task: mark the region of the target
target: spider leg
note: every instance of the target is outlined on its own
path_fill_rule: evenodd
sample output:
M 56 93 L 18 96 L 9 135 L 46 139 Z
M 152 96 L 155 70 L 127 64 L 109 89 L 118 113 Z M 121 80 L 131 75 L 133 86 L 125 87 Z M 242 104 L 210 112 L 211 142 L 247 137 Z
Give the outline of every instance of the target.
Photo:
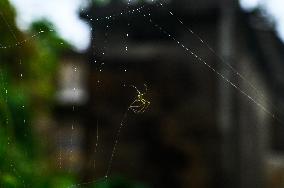
M 139 111 L 139 113 L 144 113 L 146 109 L 146 107 L 144 105 Z
M 150 102 L 145 100 L 144 98 L 142 101 L 143 104 L 140 110 L 139 109 L 139 113 L 144 113 L 149 106 L 150 104 Z
M 144 99 L 140 99 L 140 101 L 142 104 L 140 106 L 140 110 L 139 108 L 138 113 L 143 113 L 144 107 L 145 107 L 145 103 Z
M 130 107 L 129 109 L 130 109 L 136 114 L 139 112 L 134 108 Z
M 148 88 L 147 84 L 144 84 L 145 88 L 145 90 L 144 94 L 148 92 Z
M 139 113 L 139 110 L 136 109 L 142 107 L 139 105 L 135 105 L 135 103 L 141 102 L 139 100 L 135 99 L 130 105 L 128 109 L 130 109 L 135 113 Z
M 137 88 L 137 87 L 133 85 L 129 85 L 134 88 L 138 94 L 142 94 L 141 93 Z
M 142 114 L 143 113 L 144 113 L 148 107 L 149 107 L 150 103 L 149 101 L 146 101 L 144 106 Z
M 129 106 L 129 108 L 138 107 L 135 105 L 134 104 L 138 102 L 136 98 Z

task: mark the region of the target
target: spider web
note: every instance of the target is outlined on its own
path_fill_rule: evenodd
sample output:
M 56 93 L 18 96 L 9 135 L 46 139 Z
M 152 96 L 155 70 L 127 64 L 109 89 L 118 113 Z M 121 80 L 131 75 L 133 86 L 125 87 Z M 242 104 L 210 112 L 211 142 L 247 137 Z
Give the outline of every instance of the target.
M 120 12 L 97 18 L 87 15 L 88 18 L 91 23 L 95 22 L 100 24 L 104 24 L 104 36 L 97 40 L 96 36 L 92 38 L 93 44 L 102 43 L 102 48 L 98 50 L 96 46 L 92 46 L 92 61 L 87 63 L 92 64 L 97 71 L 96 83 L 93 83 L 98 91 L 104 93 L 103 87 L 109 84 L 105 74 L 111 68 L 106 63 L 108 60 L 108 54 L 112 53 L 110 45 L 110 39 L 114 32 L 116 26 L 114 23 L 119 22 L 120 17 L 127 15 L 129 18 L 125 24 L 127 29 L 123 34 L 122 39 L 122 49 L 121 53 L 129 54 L 131 50 L 131 46 L 128 42 L 131 32 L 134 17 L 143 17 L 149 29 L 162 34 L 176 45 L 184 55 L 189 56 L 194 59 L 193 62 L 205 65 L 206 68 L 213 73 L 226 84 L 234 89 L 259 109 L 266 113 L 271 118 L 282 124 L 282 120 L 274 112 L 280 113 L 275 106 L 272 101 L 268 98 L 248 79 L 244 75 L 218 55 L 209 44 L 185 24 L 183 20 L 174 14 L 171 10 L 167 10 L 166 3 L 159 1 L 149 5 L 144 5 L 133 8 L 128 1 L 125 8 Z M 125 108 L 119 110 L 122 114 L 116 124 L 119 126 L 114 129 L 114 135 L 106 145 L 110 152 L 106 152 L 106 170 L 96 178 L 71 185 L 70 187 L 78 187 L 87 186 L 99 182 L 108 180 L 111 175 L 113 164 L 119 152 L 119 145 L 122 132 L 126 126 L 136 126 L 127 122 L 129 114 L 133 112 L 139 115 L 151 109 L 151 103 L 155 102 L 148 98 L 148 92 L 151 93 L 151 82 L 148 83 L 150 79 L 144 74 L 145 80 L 134 81 L 128 78 L 126 74 L 135 68 L 123 63 L 118 63 L 116 70 L 120 70 L 120 75 L 125 74 L 122 79 L 118 81 L 114 81 L 116 85 L 120 85 L 120 90 L 124 90 L 124 97 L 128 98 L 128 103 L 121 105 Z M 244 82 L 247 89 L 243 88 L 236 82 L 227 77 L 213 65 L 206 61 L 206 57 L 201 57 L 184 41 L 169 31 L 169 26 L 160 24 L 156 19 L 152 17 L 153 11 L 153 7 L 168 11 L 168 17 L 173 19 L 190 35 L 199 41 L 200 45 L 218 59 L 217 63 L 222 65 L 225 70 L 228 71 L 236 77 Z M 93 161 L 93 167 L 95 170 L 100 160 L 95 156 L 101 151 L 100 147 L 105 147 L 101 140 L 103 136 L 102 129 L 104 118 L 97 116 L 95 123 L 95 146 L 93 149 L 94 154 Z M 21 41 L 17 39 L 15 34 L 9 23 L 5 20 L 5 16 L 1 16 L 15 40 L 14 44 L 0 45 L 1 50 L 19 48 L 24 45 L 28 45 L 30 41 L 37 37 L 41 37 L 46 31 L 40 31 L 27 39 Z M 5 73 L 1 71 L 2 86 L 5 96 L 3 100 L 7 103 L 9 92 L 5 83 Z M 12 170 L 20 180 L 24 187 L 32 187 L 32 185 L 27 185 L 19 173 L 18 173 L 13 161 L 10 161 Z M 74 118 L 71 124 L 71 130 L 70 145 L 74 146 L 74 135 L 76 131 L 76 119 Z M 62 169 L 62 141 L 60 141 L 60 153 L 58 157 L 58 168 Z M 72 161 L 73 152 L 72 146 L 67 153 Z M 75 116 L 77 109 L 76 105 L 72 105 L 72 114 Z M 20 80 L 24 80 L 26 75 L 19 70 Z M 74 65 L 72 76 L 77 74 L 77 67 Z M 78 88 L 73 88 L 73 96 L 77 96 Z M 24 116 L 23 123 L 28 126 L 27 117 Z M 23 60 L 19 60 L 20 67 L 25 66 Z M 145 94 L 143 89 L 144 85 L 149 86 L 149 92 L 146 88 Z M 7 116 L 5 124 L 9 124 L 10 119 Z M 61 139 L 63 132 L 60 130 L 59 141 Z M 256 93 L 260 98 L 255 97 L 251 92 Z M 20 108 L 25 109 L 25 105 L 21 104 Z M 119 101 L 119 98 L 113 94 L 115 99 Z M 69 174 L 72 170 L 71 167 L 68 168 Z M 54 30 L 49 30 L 49 32 L 54 32 Z M 23 133 L 25 137 L 28 133 Z M 8 144 L 10 142 L 8 137 Z M 92 28 L 94 31 L 96 28 Z

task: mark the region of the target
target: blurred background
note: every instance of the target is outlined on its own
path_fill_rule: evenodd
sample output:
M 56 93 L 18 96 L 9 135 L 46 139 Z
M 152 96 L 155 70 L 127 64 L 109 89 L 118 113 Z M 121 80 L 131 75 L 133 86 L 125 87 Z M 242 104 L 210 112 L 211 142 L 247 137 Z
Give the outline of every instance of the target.
M 60 188 L 83 187 L 110 188 L 152 188 L 156 187 L 197 188 L 284 188 L 284 84 L 284 4 L 279 0 L 201 0 L 197 1 L 189 0 L 140 1 L 84 0 L 39 1 L 33 0 L 0 0 L 0 187 L 7 188 Z

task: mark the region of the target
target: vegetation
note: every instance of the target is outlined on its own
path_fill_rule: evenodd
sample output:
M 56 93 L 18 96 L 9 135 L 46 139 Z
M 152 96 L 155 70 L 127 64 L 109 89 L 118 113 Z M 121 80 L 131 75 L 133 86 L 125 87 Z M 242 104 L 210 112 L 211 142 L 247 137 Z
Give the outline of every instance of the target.
M 8 0 L 2 0 L 0 3 L 0 104 L 0 187 L 9 188 L 19 188 L 23 187 L 42 188 L 46 187 L 51 188 L 66 188 L 71 187 L 76 184 L 74 175 L 60 170 L 54 163 L 56 156 L 52 156 L 48 153 L 49 149 L 48 141 L 41 139 L 40 135 L 37 131 L 37 117 L 51 117 L 51 112 L 54 101 L 56 74 L 59 63 L 59 57 L 66 51 L 71 51 L 71 46 L 57 35 L 54 31 L 51 24 L 45 20 L 39 21 L 33 24 L 27 33 L 20 31 L 15 24 L 15 11 Z M 131 183 L 121 178 L 117 178 L 112 181 L 104 181 L 86 185 L 89 187 L 108 188 L 117 187 L 132 187 L 139 188 L 144 187 L 136 183 Z
M 52 104 L 55 87 L 54 82 L 59 59 L 59 54 L 71 47 L 60 39 L 55 32 L 51 32 L 52 25 L 45 21 L 40 21 L 33 24 L 28 34 L 23 33 L 16 27 L 15 20 L 15 12 L 7 0 L 0 1 L 0 2 L 0 43 L 1 47 L 0 56 L 0 153 L 0 187 L 10 188 L 25 187 L 68 187 L 74 183 L 71 177 L 56 170 L 50 163 L 44 149 L 46 143 L 43 142 L 36 136 L 33 121 L 41 114 L 49 115 Z

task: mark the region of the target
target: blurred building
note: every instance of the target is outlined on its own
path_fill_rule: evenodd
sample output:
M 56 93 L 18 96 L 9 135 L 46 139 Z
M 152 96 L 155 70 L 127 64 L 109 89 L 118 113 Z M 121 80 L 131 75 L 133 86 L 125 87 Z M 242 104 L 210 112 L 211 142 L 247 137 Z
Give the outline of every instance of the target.
M 283 187 L 284 165 L 281 153 L 284 149 L 283 138 L 284 131 L 281 123 L 283 107 L 284 55 L 284 47 L 273 30 L 273 25 L 261 16 L 260 12 L 245 13 L 240 9 L 236 1 L 189 1 L 183 0 L 166 3 L 162 6 L 156 2 L 143 4 L 139 3 L 128 4 L 116 1 L 101 6 L 94 5 L 82 15 L 92 26 L 92 44 L 86 55 L 89 59 L 76 64 L 63 65 L 59 96 L 59 115 L 66 111 L 66 116 L 59 118 L 64 122 L 77 121 L 75 130 L 65 125 L 71 135 L 64 144 L 68 152 L 76 150 L 68 148 L 76 146 L 80 150 L 77 161 L 84 182 L 104 176 L 108 167 L 117 132 L 122 122 L 123 127 L 111 169 L 111 176 L 122 176 L 135 180 L 145 182 L 151 187 L 193 187 L 197 188 L 214 187 L 239 187 L 244 188 Z M 145 98 L 152 103 L 144 114 L 136 114 L 126 110 L 137 97 L 137 91 L 130 85 L 135 85 L 140 92 L 145 92 Z M 84 71 L 75 80 L 63 79 L 75 75 L 75 67 Z M 74 87 L 77 95 L 71 95 Z M 191 55 L 187 48 L 198 56 Z

